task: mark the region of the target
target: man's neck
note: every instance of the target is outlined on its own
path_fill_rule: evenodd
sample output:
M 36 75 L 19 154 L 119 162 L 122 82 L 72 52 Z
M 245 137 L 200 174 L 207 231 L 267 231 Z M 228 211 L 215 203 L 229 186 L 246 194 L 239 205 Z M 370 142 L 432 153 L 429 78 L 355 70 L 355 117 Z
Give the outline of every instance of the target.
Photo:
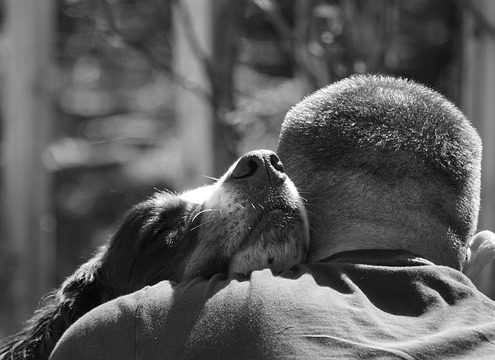
M 403 226 L 403 224 L 379 224 L 361 219 L 355 221 L 337 222 L 322 222 L 318 225 L 313 227 L 311 238 L 311 247 L 308 256 L 308 262 L 316 262 L 342 252 L 350 251 L 379 249 L 384 250 L 402 250 L 407 251 L 422 257 L 436 264 L 448 265 L 457 269 L 458 265 L 453 258 L 448 264 L 445 260 L 445 254 L 440 254 L 436 244 L 442 241 L 441 231 L 437 231 L 437 233 L 427 232 L 427 235 L 418 235 L 418 232 Z M 332 225 L 327 227 L 325 224 Z M 452 249 L 446 249 L 447 252 Z M 442 245 L 438 245 L 440 249 Z

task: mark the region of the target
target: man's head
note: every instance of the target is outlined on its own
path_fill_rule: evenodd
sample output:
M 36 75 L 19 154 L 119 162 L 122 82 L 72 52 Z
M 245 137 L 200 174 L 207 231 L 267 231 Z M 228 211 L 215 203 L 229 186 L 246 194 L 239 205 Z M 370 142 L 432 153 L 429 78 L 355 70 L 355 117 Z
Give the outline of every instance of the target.
M 441 95 L 423 86 L 410 81 L 380 76 L 355 76 L 333 84 L 314 93 L 293 107 L 288 113 L 283 123 L 278 148 L 278 152 L 286 168 L 287 172 L 308 202 L 308 211 L 311 225 L 312 248 L 309 260 L 316 260 L 340 251 L 370 248 L 403 249 L 411 251 L 440 264 L 460 267 L 465 255 L 465 242 L 475 231 L 479 207 L 481 150 L 481 139 L 464 115 L 451 103 Z

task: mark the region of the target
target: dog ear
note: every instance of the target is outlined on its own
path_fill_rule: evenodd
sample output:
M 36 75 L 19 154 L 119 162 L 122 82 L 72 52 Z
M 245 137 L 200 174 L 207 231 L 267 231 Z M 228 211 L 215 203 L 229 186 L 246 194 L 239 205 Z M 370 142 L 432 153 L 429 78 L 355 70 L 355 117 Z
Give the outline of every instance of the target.
M 467 257 L 463 269 L 463 273 L 470 278 L 470 279 L 478 288 L 482 287 L 482 276 L 483 271 L 495 258 L 495 234 L 490 231 L 482 231 L 473 236 L 468 242 L 467 247 Z
M 151 285 L 163 280 L 179 281 L 183 262 L 190 251 L 186 243 L 190 243 L 188 220 L 193 204 L 182 199 L 177 195 L 164 192 L 156 193 L 151 199 L 139 204 L 129 211 L 122 224 L 110 242 L 104 261 L 103 275 L 106 279 L 118 292 L 117 296 L 137 290 L 147 285 Z
M 77 269 L 71 276 L 67 278 L 59 289 L 49 294 L 44 300 L 42 306 L 27 323 L 22 331 L 8 339 L 0 348 L 0 359 L 48 359 L 51 352 L 65 330 L 80 317 L 95 307 L 109 300 L 163 280 L 179 280 L 183 261 L 187 256 L 190 247 L 186 246 L 191 236 L 185 236 L 188 230 L 186 214 L 192 205 L 173 194 L 159 193 L 151 199 L 136 206 L 128 213 L 119 229 L 106 246 L 102 247 L 91 259 Z

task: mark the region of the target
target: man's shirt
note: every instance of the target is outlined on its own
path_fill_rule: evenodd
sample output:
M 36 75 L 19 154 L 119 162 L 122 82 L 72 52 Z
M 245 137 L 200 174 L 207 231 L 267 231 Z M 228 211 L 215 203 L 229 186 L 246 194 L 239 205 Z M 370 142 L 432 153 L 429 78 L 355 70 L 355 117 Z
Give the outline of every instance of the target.
M 67 330 L 51 356 L 52 360 L 120 359 L 394 359 L 495 359 L 495 303 L 480 293 L 466 277 L 454 269 L 435 265 L 405 252 L 383 251 L 376 250 L 343 253 L 315 264 L 299 265 L 277 276 L 268 270 L 254 271 L 250 277 L 217 275 L 209 279 L 196 279 L 186 283 L 176 284 L 163 282 L 101 305 L 83 317 Z

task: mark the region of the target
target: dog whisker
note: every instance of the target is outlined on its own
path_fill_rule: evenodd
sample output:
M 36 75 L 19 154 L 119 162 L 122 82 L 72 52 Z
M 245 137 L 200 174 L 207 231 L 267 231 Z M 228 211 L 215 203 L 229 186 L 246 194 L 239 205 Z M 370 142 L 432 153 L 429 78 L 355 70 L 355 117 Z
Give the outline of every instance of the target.
M 203 222 L 196 226 L 190 229 L 190 231 L 193 231 L 204 225 L 205 225 L 209 223 L 215 222 L 217 220 L 215 219 L 211 219 L 211 220 Z
M 219 209 L 205 209 L 200 211 L 192 218 L 192 222 L 194 222 L 197 218 L 200 215 L 204 213 L 215 211 L 220 211 L 220 212 L 223 210 Z
M 217 178 L 205 175 L 200 175 L 203 177 L 214 181 L 218 181 L 219 179 Z

